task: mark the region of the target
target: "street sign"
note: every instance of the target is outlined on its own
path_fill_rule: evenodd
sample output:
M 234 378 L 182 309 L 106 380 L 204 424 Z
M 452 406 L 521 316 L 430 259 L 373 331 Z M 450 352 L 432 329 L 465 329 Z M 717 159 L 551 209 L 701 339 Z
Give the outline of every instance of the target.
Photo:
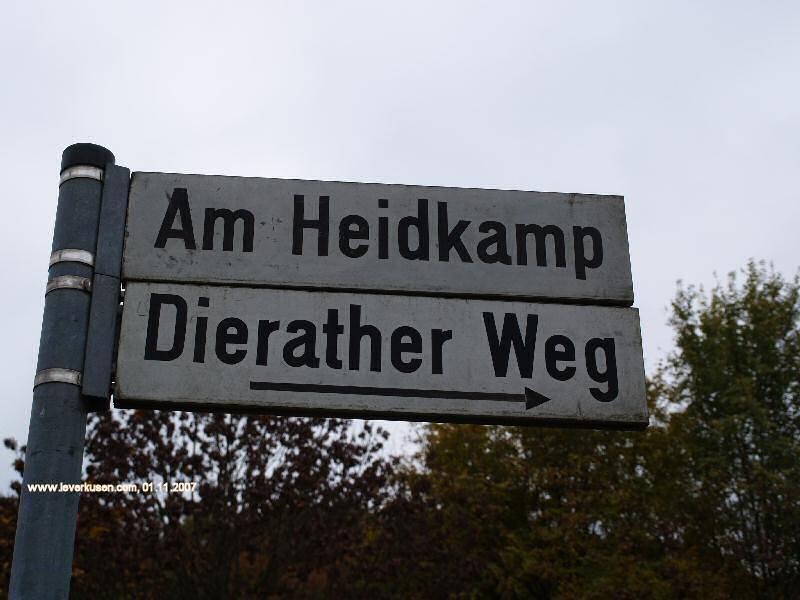
M 633 303 L 633 295 L 623 197 L 612 196 L 213 176 L 134 172 L 131 185 L 123 275 L 126 280 L 161 281 L 389 292 L 549 300 L 627 306 Z
M 572 306 L 488 300 L 131 282 L 126 289 L 114 402 L 119 406 L 328 415 L 370 418 L 521 424 L 545 423 L 594 427 L 643 428 L 648 424 L 638 311 L 632 308 Z
M 409 420 L 644 429 L 648 419 L 638 311 L 631 307 L 633 296 L 623 198 L 619 197 L 513 191 L 149 173 L 129 174 L 106 148 L 77 143 L 64 151 L 45 305 L 10 586 L 11 597 L 60 597 L 68 595 L 78 498 L 67 494 L 31 494 L 29 487 L 79 481 L 87 411 L 104 407 L 112 382 L 115 406 Z M 115 324 L 121 299 L 124 308 L 118 340 Z

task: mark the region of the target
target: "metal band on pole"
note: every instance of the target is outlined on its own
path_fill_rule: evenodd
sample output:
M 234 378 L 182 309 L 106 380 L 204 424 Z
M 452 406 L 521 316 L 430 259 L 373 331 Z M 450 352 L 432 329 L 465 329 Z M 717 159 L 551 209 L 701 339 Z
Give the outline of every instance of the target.
M 76 144 L 67 148 L 63 154 L 47 292 L 64 289 L 79 290 L 85 293 L 46 293 L 30 420 L 8 598 L 68 598 L 69 594 L 79 497 L 79 493 L 27 492 L 31 484 L 77 484 L 81 479 L 88 406 L 81 392 L 87 335 L 92 296 L 89 292 L 94 271 L 92 264 L 97 251 L 98 227 L 105 169 L 114 163 L 114 155 L 106 149 L 92 144 Z
M 79 249 L 63 249 L 52 252 L 49 262 L 49 267 L 60 262 L 76 262 L 88 265 L 89 266 L 94 266 L 94 257 L 93 253 Z
M 81 386 L 81 373 L 72 369 L 54 368 L 50 368 L 38 372 L 35 377 L 34 382 L 34 388 L 45 383 L 64 383 Z
M 86 165 L 77 165 L 75 166 L 68 167 L 61 172 L 60 177 L 59 186 L 67 181 L 77 178 L 84 178 L 93 179 L 103 182 L 103 169 L 94 166 Z
M 69 275 L 55 277 L 47 282 L 45 295 L 55 290 L 60 289 L 74 289 L 87 292 L 91 291 L 92 282 L 89 278 Z

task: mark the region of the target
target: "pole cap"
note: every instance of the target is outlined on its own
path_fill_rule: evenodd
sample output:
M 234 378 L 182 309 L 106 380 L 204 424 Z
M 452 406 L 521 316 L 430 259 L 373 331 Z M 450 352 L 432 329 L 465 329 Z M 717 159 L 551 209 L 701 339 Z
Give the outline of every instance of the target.
M 101 146 L 90 143 L 77 143 L 69 146 L 63 151 L 61 165 L 61 171 L 70 167 L 78 165 L 87 165 L 96 167 L 102 169 L 108 164 L 114 164 L 115 158 L 112 152 Z

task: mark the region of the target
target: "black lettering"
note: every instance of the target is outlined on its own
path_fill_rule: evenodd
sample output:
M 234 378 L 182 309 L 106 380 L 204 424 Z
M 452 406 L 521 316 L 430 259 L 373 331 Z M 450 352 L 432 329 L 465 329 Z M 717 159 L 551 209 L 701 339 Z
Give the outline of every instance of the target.
M 198 316 L 196 322 L 195 340 L 193 356 L 193 362 L 199 363 L 203 363 L 205 358 L 205 352 L 207 337 L 207 325 L 208 317 Z M 210 298 L 201 296 L 198 299 L 198 307 L 203 308 L 208 308 L 210 305 Z
M 208 317 L 197 317 L 196 322 L 195 341 L 193 355 L 193 362 L 198 363 L 204 363 L 205 354 L 207 331 L 207 327 Z
M 443 366 L 442 349 L 445 342 L 452 339 L 453 335 L 451 330 L 432 329 L 432 374 L 443 374 Z
M 227 364 L 236 364 L 242 361 L 246 355 L 246 349 L 239 349 L 232 352 L 228 352 L 228 345 L 233 344 L 246 344 L 248 337 L 248 330 L 246 324 L 238 318 L 224 318 L 218 325 L 216 331 L 216 338 L 215 351 L 219 360 Z
M 399 252 L 402 257 L 411 260 L 429 260 L 429 248 L 430 244 L 428 208 L 428 199 L 418 199 L 417 216 L 407 216 L 400 219 L 398 226 L 398 238 Z M 411 250 L 409 242 L 409 230 L 413 226 L 417 232 L 417 249 Z
M 171 361 L 179 357 L 182 353 L 184 348 L 187 317 L 187 303 L 182 297 L 170 294 L 151 294 L 145 345 L 144 360 Z M 166 350 L 158 350 L 158 338 L 161 309 L 166 304 L 174 306 L 176 310 L 175 330 L 171 347 Z
M 358 258 L 362 256 L 368 251 L 368 244 L 360 244 L 355 247 L 350 246 L 351 240 L 365 240 L 369 238 L 369 226 L 367 221 L 363 217 L 356 215 L 346 215 L 339 224 L 339 243 L 340 251 L 346 256 L 352 258 Z
M 586 268 L 598 268 L 603 263 L 603 248 L 602 237 L 600 233 L 596 228 L 573 226 L 576 279 L 586 280 Z M 590 237 L 592 244 L 592 258 L 588 260 L 585 254 L 586 249 L 584 241 L 586 237 Z
M 437 230 L 438 234 L 439 254 L 439 260 L 445 262 L 449 262 L 450 258 L 450 251 L 454 248 L 462 262 L 469 263 L 473 262 L 468 252 L 461 239 L 462 235 L 471 222 L 464 220 L 459 220 L 452 230 L 449 230 L 447 207 L 447 202 L 437 202 L 438 219 Z
M 505 313 L 501 337 L 498 339 L 497 331 L 493 313 L 484 312 L 483 317 L 493 365 L 496 376 L 501 377 L 507 376 L 511 345 L 513 344 L 520 376 L 531 379 L 533 371 L 533 365 L 538 324 L 538 315 L 527 315 L 527 321 L 524 342 L 516 315 L 512 313 Z
M 186 188 L 174 188 L 154 245 L 155 248 L 164 248 L 166 244 L 167 239 L 174 238 L 183 240 L 186 249 L 196 250 L 196 244 L 194 236 L 191 214 L 188 198 L 188 193 Z M 181 225 L 179 229 L 173 227 L 175 219 L 180 214 Z
M 349 308 L 349 370 L 358 370 L 360 366 L 360 361 L 361 341 L 365 336 L 369 338 L 370 342 L 370 370 L 376 372 L 381 372 L 381 335 L 379 330 L 375 327 L 371 325 L 361 325 L 360 321 L 361 317 L 361 306 L 351 304 Z
M 527 236 L 533 234 L 535 242 L 537 266 L 547 266 L 547 237 L 552 236 L 555 253 L 556 267 L 566 267 L 565 241 L 563 231 L 558 227 L 554 225 L 540 226 L 536 224 L 516 224 L 516 231 L 517 255 L 517 264 L 522 265 L 526 265 L 528 256 L 527 249 Z
M 402 326 L 395 329 L 391 336 L 391 361 L 394 367 L 399 371 L 403 373 L 411 373 L 419 369 L 423 361 L 418 358 L 413 358 L 407 361 L 403 360 L 403 353 L 413 353 L 418 354 L 422 352 L 422 338 L 419 332 L 415 328 L 408 326 Z M 406 342 L 402 339 L 406 337 L 410 340 Z
M 326 363 L 330 368 L 337 369 L 342 369 L 342 362 L 338 357 L 338 336 L 344 332 L 344 326 L 338 323 L 338 310 L 334 309 L 329 309 L 327 313 L 327 322 L 323 325 L 322 330 L 326 337 Z
M 243 221 L 242 252 L 252 252 L 254 236 L 254 215 L 249 211 L 242 209 L 234 211 L 224 209 L 205 208 L 203 243 L 203 250 L 212 250 L 213 248 L 216 221 L 222 218 L 224 223 L 223 234 L 223 251 L 233 251 L 235 230 L 235 224 L 238 219 Z
M 258 336 L 256 360 L 256 364 L 264 366 L 268 365 L 269 344 L 269 336 L 280 328 L 280 321 L 259 320 L 258 325 Z
M 284 360 L 289 366 L 296 367 L 307 366 L 313 368 L 318 368 L 320 363 L 319 359 L 316 355 L 316 330 L 315 326 L 312 322 L 304 320 L 296 320 L 290 322 L 287 327 L 287 333 L 296 333 L 302 330 L 302 334 L 291 340 L 284 345 L 283 356 Z M 296 356 L 294 352 L 297 348 L 302 348 L 303 352 L 300 356 Z
M 507 250 L 506 228 L 502 223 L 494 221 L 485 221 L 479 225 L 479 232 L 484 233 L 494 232 L 492 235 L 488 236 L 480 241 L 477 247 L 477 256 L 483 262 L 488 264 L 499 263 L 510 265 L 512 260 Z M 487 251 L 491 246 L 495 246 L 495 250 L 491 254 Z
M 388 234 L 388 217 L 382 216 L 378 220 L 378 233 L 379 255 L 379 259 L 388 259 L 388 247 L 389 243 Z M 379 208 L 388 208 L 388 199 L 379 199 L 378 202 Z
M 575 347 L 572 341 L 568 337 L 561 335 L 553 335 L 545 342 L 545 361 L 547 371 L 551 377 L 559 381 L 564 381 L 568 380 L 574 376 L 577 369 L 573 366 L 566 366 L 560 369 L 558 363 L 561 362 L 571 362 L 575 360 Z
M 597 400 L 601 402 L 609 402 L 615 399 L 618 394 L 618 381 L 617 368 L 615 354 L 615 342 L 613 338 L 604 338 L 606 339 L 593 338 L 587 342 L 585 353 L 587 372 L 593 381 L 600 383 L 608 383 L 608 390 L 605 392 L 598 388 L 590 388 L 591 395 Z M 597 359 L 597 349 L 603 350 L 605 361 L 605 371 L 601 373 L 598 368 Z
M 304 195 L 296 194 L 294 198 L 293 237 L 292 253 L 295 255 L 302 255 L 303 251 L 303 229 L 317 229 L 318 233 L 318 256 L 328 256 L 329 228 L 329 196 L 319 196 L 319 218 L 315 220 L 304 218 Z

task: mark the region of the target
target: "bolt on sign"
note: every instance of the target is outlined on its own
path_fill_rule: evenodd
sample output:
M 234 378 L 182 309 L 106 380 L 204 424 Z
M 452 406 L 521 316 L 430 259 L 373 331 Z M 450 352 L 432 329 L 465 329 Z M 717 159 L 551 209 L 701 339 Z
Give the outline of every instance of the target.
M 648 422 L 638 310 L 630 307 L 633 297 L 623 198 L 608 196 L 151 173 L 135 173 L 131 182 L 123 270 L 126 287 L 114 395 L 116 405 L 197 410 L 220 410 L 417 420 L 629 428 L 645 428 Z

